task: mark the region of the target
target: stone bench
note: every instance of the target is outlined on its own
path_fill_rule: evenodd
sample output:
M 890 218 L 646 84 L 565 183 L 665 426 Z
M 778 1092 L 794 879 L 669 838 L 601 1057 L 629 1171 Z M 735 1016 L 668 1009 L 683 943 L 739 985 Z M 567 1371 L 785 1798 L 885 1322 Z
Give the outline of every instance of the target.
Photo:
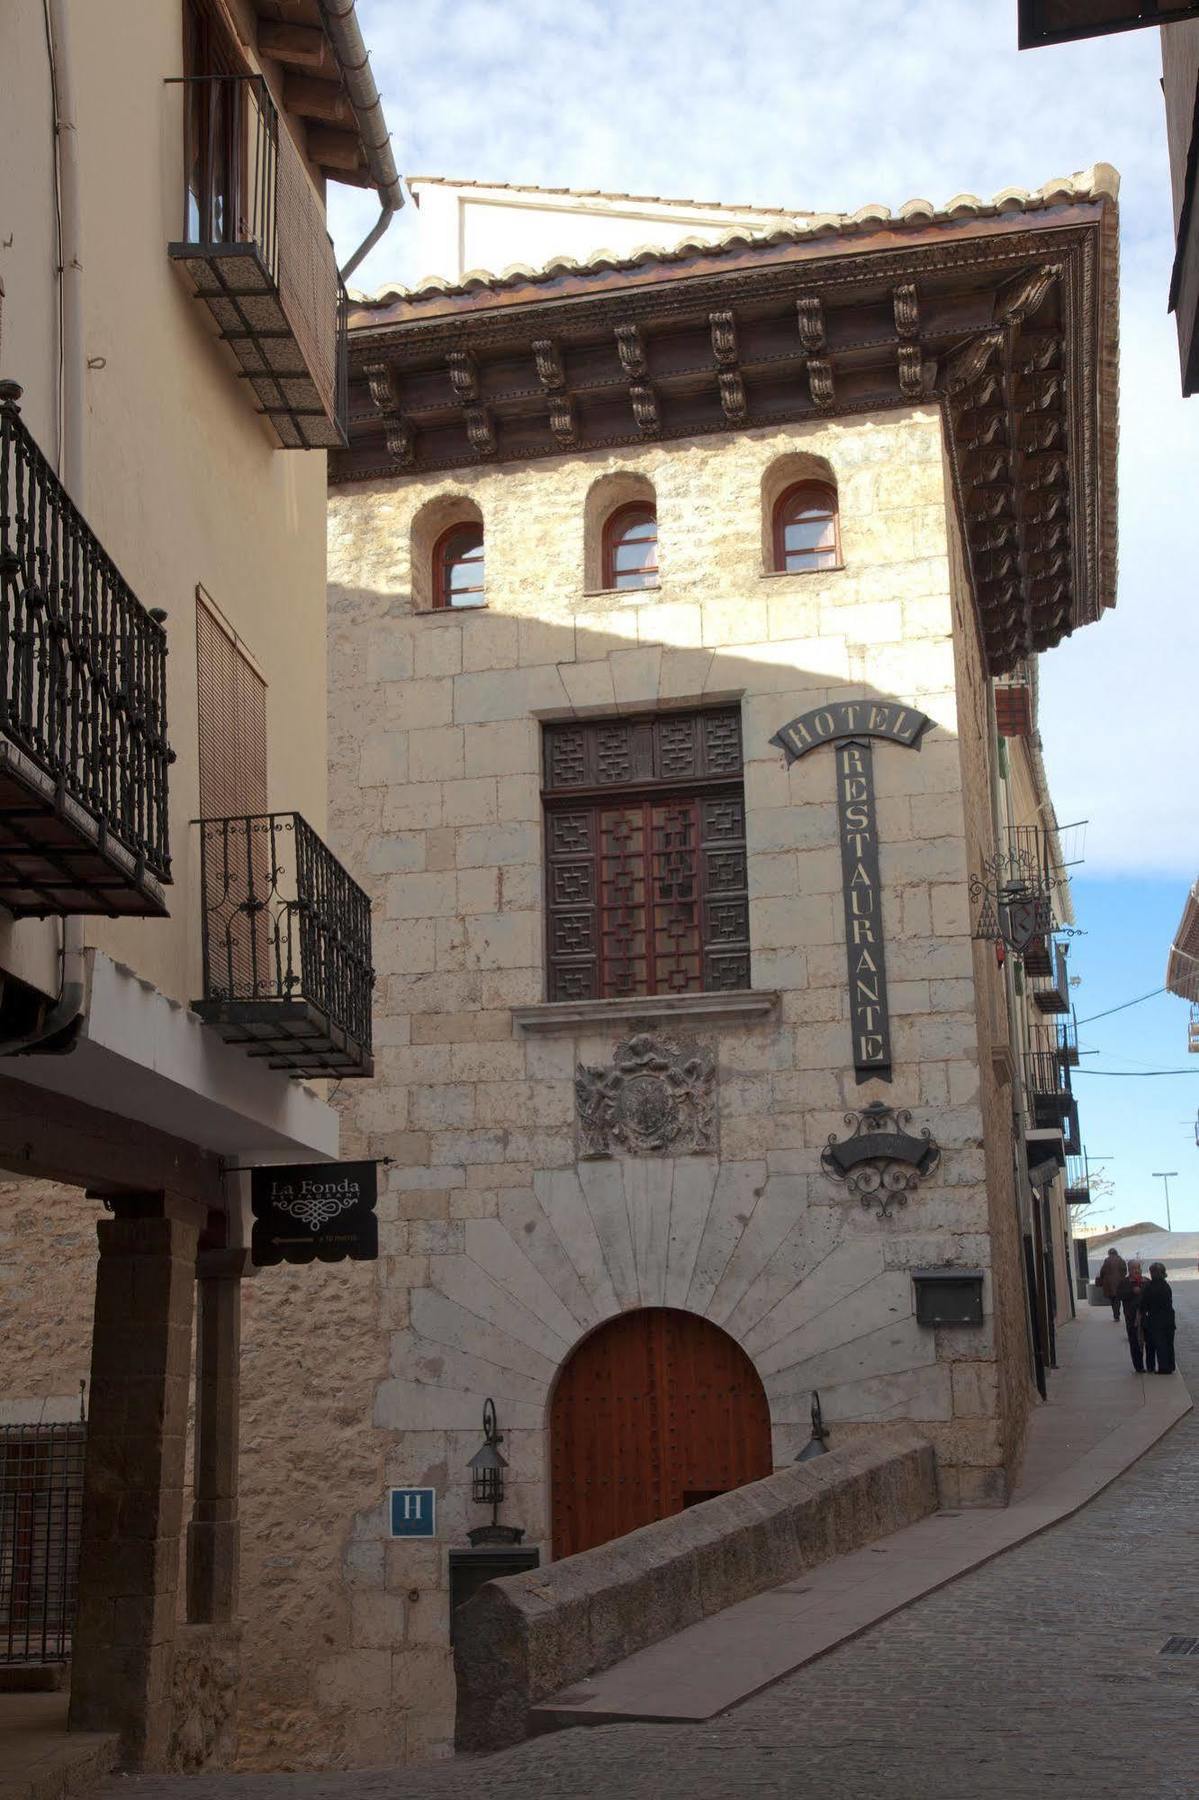
M 456 1615 L 457 1747 L 463 1751 L 492 1750 L 520 1741 L 530 1733 L 530 1709 L 542 1700 L 703 1618 L 916 1521 L 938 1508 L 933 1448 L 907 1427 L 890 1429 L 885 1442 L 862 1440 L 728 1493 L 561 1562 L 487 1583 Z

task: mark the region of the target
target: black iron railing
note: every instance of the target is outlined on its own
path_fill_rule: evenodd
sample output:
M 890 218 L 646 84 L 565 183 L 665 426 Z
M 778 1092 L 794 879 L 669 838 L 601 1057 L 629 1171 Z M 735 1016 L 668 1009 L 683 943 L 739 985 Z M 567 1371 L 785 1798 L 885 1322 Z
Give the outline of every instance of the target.
M 166 737 L 166 637 L 161 621 L 142 606 L 65 490 L 19 415 L 20 388 L 11 381 L 0 383 L 0 729 L 53 783 L 61 799 L 75 802 L 157 880 L 170 881 L 167 768 L 173 759 Z
M 1065 1198 L 1068 1205 L 1073 1206 L 1088 1205 L 1090 1200 L 1089 1173 L 1085 1154 L 1067 1154 L 1065 1169 Z
M 61 1662 L 69 1658 L 76 1606 L 86 1424 L 0 1426 L 0 1664 Z
M 279 124 L 277 110 L 262 76 L 223 75 L 182 77 L 185 114 L 184 197 L 184 242 L 209 247 L 251 243 L 257 246 L 264 268 L 276 279 L 278 274 L 278 189 Z
M 1062 1114 L 1072 1098 L 1069 1065 L 1063 1063 L 1056 1049 L 1034 1048 L 1025 1053 L 1025 1081 L 1037 1113 L 1048 1112 L 1056 1118 Z
M 275 814 L 201 821 L 202 944 L 204 997 L 197 1007 L 229 1040 L 244 1044 L 249 1052 L 298 1073 L 370 1073 L 372 969 L 370 900 L 299 813 Z

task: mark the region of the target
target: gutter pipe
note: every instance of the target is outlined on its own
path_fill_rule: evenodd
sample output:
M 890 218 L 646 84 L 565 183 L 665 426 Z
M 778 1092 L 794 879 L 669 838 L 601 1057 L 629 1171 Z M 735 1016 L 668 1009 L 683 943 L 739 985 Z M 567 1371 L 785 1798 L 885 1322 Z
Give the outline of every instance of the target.
M 61 375 L 58 474 L 75 504 L 86 514 L 85 405 L 85 366 L 83 336 L 83 276 L 78 143 L 66 0 L 44 0 L 52 88 L 55 180 L 57 191 L 59 308 Z M 67 916 L 62 922 L 60 990 L 35 1033 L 0 1039 L 0 1055 L 61 1053 L 74 1047 L 76 1030 L 85 1015 L 86 990 L 84 925 L 81 917 Z
M 336 57 L 366 152 L 370 175 L 381 201 L 381 212 L 376 224 L 339 272 L 345 283 L 382 237 L 395 213 L 404 205 L 402 183 L 396 168 L 381 102 L 355 12 L 356 0 L 318 0 L 325 31 Z

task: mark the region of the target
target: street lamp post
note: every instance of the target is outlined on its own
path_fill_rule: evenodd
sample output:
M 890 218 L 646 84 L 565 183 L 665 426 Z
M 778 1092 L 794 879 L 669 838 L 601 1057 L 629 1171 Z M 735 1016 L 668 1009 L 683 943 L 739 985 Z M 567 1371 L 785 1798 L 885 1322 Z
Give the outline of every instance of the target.
M 1167 1172 L 1153 1172 L 1153 1178 L 1163 1180 L 1165 1195 L 1165 1201 L 1167 1217 L 1167 1231 L 1172 1233 L 1169 1193 L 1169 1180 L 1178 1176 L 1177 1170 Z

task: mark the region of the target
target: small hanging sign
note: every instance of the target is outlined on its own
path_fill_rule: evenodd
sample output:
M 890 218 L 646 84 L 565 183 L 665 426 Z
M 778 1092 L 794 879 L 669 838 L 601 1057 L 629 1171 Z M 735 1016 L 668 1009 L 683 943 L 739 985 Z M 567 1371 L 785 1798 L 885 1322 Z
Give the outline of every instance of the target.
M 253 1215 L 251 1254 L 254 1265 L 262 1267 L 280 1264 L 378 1259 L 377 1190 L 377 1163 L 370 1161 L 258 1167 L 251 1170 L 251 1200 Z

